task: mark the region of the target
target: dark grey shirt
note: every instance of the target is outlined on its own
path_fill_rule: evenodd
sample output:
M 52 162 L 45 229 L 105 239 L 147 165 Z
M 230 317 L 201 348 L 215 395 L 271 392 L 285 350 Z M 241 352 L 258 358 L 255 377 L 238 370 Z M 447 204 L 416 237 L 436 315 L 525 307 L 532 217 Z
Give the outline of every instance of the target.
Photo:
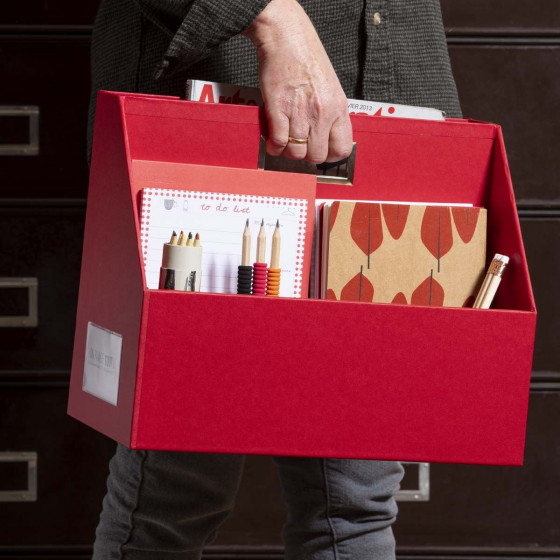
M 184 96 L 186 78 L 211 80 L 241 85 L 258 86 L 258 68 L 255 50 L 249 39 L 240 35 L 270 0 L 103 0 L 96 19 L 92 44 L 92 94 L 100 89 Z M 348 97 L 438 108 L 455 117 L 462 116 L 451 70 L 438 0 L 299 0 L 314 24 Z M 94 111 L 94 98 L 91 99 L 90 124 Z

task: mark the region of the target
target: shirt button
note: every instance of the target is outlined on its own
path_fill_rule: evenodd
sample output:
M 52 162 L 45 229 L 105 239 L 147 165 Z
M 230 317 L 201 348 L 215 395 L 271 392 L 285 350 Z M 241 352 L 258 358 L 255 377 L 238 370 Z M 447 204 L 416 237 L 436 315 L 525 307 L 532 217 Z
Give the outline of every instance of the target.
M 380 25 L 381 21 L 381 16 L 379 12 L 376 12 L 373 17 L 373 22 L 375 26 L 376 26 Z

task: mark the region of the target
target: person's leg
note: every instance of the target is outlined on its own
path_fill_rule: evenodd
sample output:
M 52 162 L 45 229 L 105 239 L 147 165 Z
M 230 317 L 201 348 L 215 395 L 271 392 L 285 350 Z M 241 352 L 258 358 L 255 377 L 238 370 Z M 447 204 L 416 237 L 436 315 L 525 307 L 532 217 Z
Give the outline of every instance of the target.
M 284 560 L 391 560 L 395 558 L 395 543 L 391 527 L 396 517 L 397 507 L 393 496 L 399 487 L 404 471 L 401 465 L 395 462 L 336 459 L 274 457 L 278 466 L 288 513 L 283 535 L 286 551 Z
M 198 560 L 201 556 L 202 548 L 214 539 L 218 527 L 232 510 L 243 469 L 245 456 L 212 454 L 148 451 L 132 451 L 118 444 L 116 455 L 111 459 L 107 493 L 103 501 L 103 509 L 96 532 L 93 560 Z

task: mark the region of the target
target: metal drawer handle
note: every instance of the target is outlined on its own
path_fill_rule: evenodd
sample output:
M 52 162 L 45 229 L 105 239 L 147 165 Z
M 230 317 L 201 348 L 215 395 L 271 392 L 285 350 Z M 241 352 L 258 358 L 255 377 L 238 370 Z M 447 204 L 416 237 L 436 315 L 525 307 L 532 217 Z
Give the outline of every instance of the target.
M 29 120 L 29 140 L 27 144 L 0 144 L 0 155 L 20 155 L 35 156 L 39 154 L 39 120 L 40 110 L 38 106 L 0 106 L 0 118 L 5 117 L 27 117 Z
M 20 316 L 0 316 L 0 327 L 34 327 L 38 326 L 38 278 L 11 278 L 0 278 L 0 289 L 23 288 L 28 288 L 28 314 Z
M 401 462 L 403 465 L 410 464 L 418 465 L 418 489 L 400 490 L 395 495 L 397 501 L 429 501 L 430 497 L 430 481 L 429 477 L 430 471 L 430 463 Z
M 27 463 L 27 488 L 23 490 L 0 491 L 0 502 L 8 502 L 37 501 L 37 470 L 38 456 L 36 452 L 0 452 L 0 463 L 16 462 L 21 463 Z
M 318 165 L 302 160 L 292 160 L 279 156 L 271 156 L 266 153 L 266 139 L 261 135 L 259 147 L 258 168 L 268 170 L 312 174 L 316 175 L 318 183 L 336 184 L 349 185 L 353 184 L 356 155 L 356 143 L 353 144 L 353 150 L 349 157 L 337 162 L 323 163 Z

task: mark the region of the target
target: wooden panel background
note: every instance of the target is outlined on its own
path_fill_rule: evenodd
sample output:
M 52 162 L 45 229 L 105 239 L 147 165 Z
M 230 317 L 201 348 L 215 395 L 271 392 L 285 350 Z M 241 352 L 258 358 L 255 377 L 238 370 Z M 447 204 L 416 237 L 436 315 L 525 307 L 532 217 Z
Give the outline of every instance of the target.
M 85 158 L 85 129 L 89 89 L 88 48 L 97 1 L 32 0 L 4 5 L 0 17 L 0 104 L 41 106 L 41 153 L 35 157 L 0 157 L 0 276 L 21 275 L 40 276 L 40 319 L 53 330 L 0 330 L 0 450 L 39 450 L 39 501 L 32 504 L 3 504 L 0 508 L 0 559 L 89 558 L 113 443 L 66 417 L 65 406 L 87 182 Z M 560 418 L 560 328 L 557 280 L 560 274 L 560 174 L 558 162 L 560 151 L 560 8 L 557 0 L 441 0 L 451 59 L 465 116 L 499 123 L 503 126 L 528 259 L 539 312 L 525 468 L 431 465 L 431 501 L 401 504 L 396 530 L 399 560 L 466 559 L 560 557 L 559 510 L 560 458 L 556 433 Z M 204 557 L 218 559 L 282 559 L 283 553 L 280 532 L 285 514 L 275 467 L 269 457 L 249 457 L 236 509 Z M 58 267 L 64 271 L 66 283 L 56 284 Z M 26 247 L 25 240 L 39 233 L 41 240 Z M 63 313 L 55 314 L 59 301 L 66 301 Z
M 560 150 L 559 118 L 560 112 L 560 81 L 554 69 L 560 69 L 560 45 L 499 45 L 454 44 L 450 46 L 450 54 L 464 115 L 471 118 L 498 123 L 502 126 L 517 202 L 522 205 L 560 204 L 558 157 Z
M 441 0 L 442 10 L 448 36 L 483 35 L 492 37 L 513 35 L 531 37 L 537 36 L 556 35 L 560 33 L 560 11 L 556 0 Z
M 0 156 L 0 163 L 2 171 L 1 199 L 85 199 L 87 192 L 88 171 L 86 157 L 86 133 L 90 86 L 89 67 L 89 35 L 79 36 L 39 36 L 30 35 L 4 36 L 0 35 L 0 74 L 3 78 L 0 90 L 0 105 L 35 105 L 39 107 L 39 156 Z
M 90 32 L 100 0 L 82 0 L 79 4 L 71 0 L 26 0 L 22 2 L 14 2 L 4 3 L 0 16 L 0 30 L 5 30 L 9 32 L 15 30 L 28 30 L 33 33 L 44 30 L 50 31 L 55 30 L 68 32 L 78 30 L 83 27 L 83 31 Z
M 0 328 L 0 379 L 8 373 L 26 375 L 33 373 L 64 372 L 66 377 L 71 366 L 85 215 L 85 208 L 36 207 L 28 208 L 0 208 L 0 254 L 2 259 L 0 277 L 35 277 L 38 281 L 38 327 Z M 0 290 L 1 297 L 10 297 L 9 288 Z

